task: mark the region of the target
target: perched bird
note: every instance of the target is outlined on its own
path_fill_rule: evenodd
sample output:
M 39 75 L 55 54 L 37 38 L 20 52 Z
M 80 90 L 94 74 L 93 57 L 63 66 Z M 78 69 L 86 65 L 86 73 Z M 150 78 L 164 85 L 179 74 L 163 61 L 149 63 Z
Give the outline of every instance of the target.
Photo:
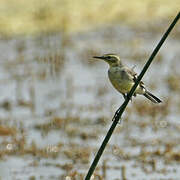
M 102 56 L 94 56 L 93 58 L 101 59 L 108 63 L 109 65 L 108 76 L 111 82 L 115 89 L 121 93 L 126 100 L 127 94 L 131 89 L 135 82 L 137 78 L 137 73 L 132 70 L 134 69 L 131 69 L 124 65 L 123 64 L 119 56 L 118 56 L 114 54 L 106 54 Z M 141 81 L 137 87 L 134 94 L 132 95 L 135 96 L 138 94 L 143 95 L 154 103 L 161 103 L 162 101 L 154 95 L 147 90 L 143 82 Z

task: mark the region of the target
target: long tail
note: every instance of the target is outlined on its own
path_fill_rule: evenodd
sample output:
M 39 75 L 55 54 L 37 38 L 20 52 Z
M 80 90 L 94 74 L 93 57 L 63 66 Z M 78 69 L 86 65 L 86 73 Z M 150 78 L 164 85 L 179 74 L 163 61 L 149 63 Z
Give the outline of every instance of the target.
M 145 94 L 143 95 L 154 103 L 161 103 L 162 101 L 154 95 L 150 93 L 150 92 L 146 90 Z

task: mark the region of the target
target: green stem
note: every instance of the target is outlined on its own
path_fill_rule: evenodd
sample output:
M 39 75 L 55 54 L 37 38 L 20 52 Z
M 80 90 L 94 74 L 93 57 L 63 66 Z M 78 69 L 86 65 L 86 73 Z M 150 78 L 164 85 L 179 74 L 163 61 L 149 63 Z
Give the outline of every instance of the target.
M 128 94 L 127 98 L 126 99 L 119 109 L 116 112 L 114 118 L 114 120 L 107 134 L 102 143 L 102 144 L 99 149 L 93 161 L 85 178 L 85 180 L 90 180 L 91 177 L 104 150 L 114 130 L 126 107 L 134 92 L 139 83 L 143 77 L 145 73 L 155 57 L 162 45 L 177 22 L 179 20 L 180 16 L 180 12 L 179 12 L 167 30 L 152 53 L 150 57 L 146 63 L 132 88 Z

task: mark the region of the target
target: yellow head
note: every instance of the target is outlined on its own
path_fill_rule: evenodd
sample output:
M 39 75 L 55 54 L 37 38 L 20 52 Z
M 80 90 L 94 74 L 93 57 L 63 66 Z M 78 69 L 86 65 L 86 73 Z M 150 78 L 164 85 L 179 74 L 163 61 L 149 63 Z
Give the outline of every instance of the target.
M 120 57 L 115 54 L 105 54 L 102 56 L 94 56 L 93 58 L 101 59 L 108 63 L 111 67 L 113 66 L 117 66 L 122 65 L 120 58 Z

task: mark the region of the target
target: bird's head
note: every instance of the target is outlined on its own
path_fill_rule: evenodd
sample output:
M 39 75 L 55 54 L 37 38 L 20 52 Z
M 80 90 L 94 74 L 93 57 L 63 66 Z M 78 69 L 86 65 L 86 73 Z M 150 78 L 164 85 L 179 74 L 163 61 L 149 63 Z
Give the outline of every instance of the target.
M 114 54 L 105 54 L 102 56 L 94 56 L 93 58 L 105 60 L 103 61 L 107 62 L 112 68 L 112 66 L 116 66 L 121 65 L 121 62 L 120 57 Z

